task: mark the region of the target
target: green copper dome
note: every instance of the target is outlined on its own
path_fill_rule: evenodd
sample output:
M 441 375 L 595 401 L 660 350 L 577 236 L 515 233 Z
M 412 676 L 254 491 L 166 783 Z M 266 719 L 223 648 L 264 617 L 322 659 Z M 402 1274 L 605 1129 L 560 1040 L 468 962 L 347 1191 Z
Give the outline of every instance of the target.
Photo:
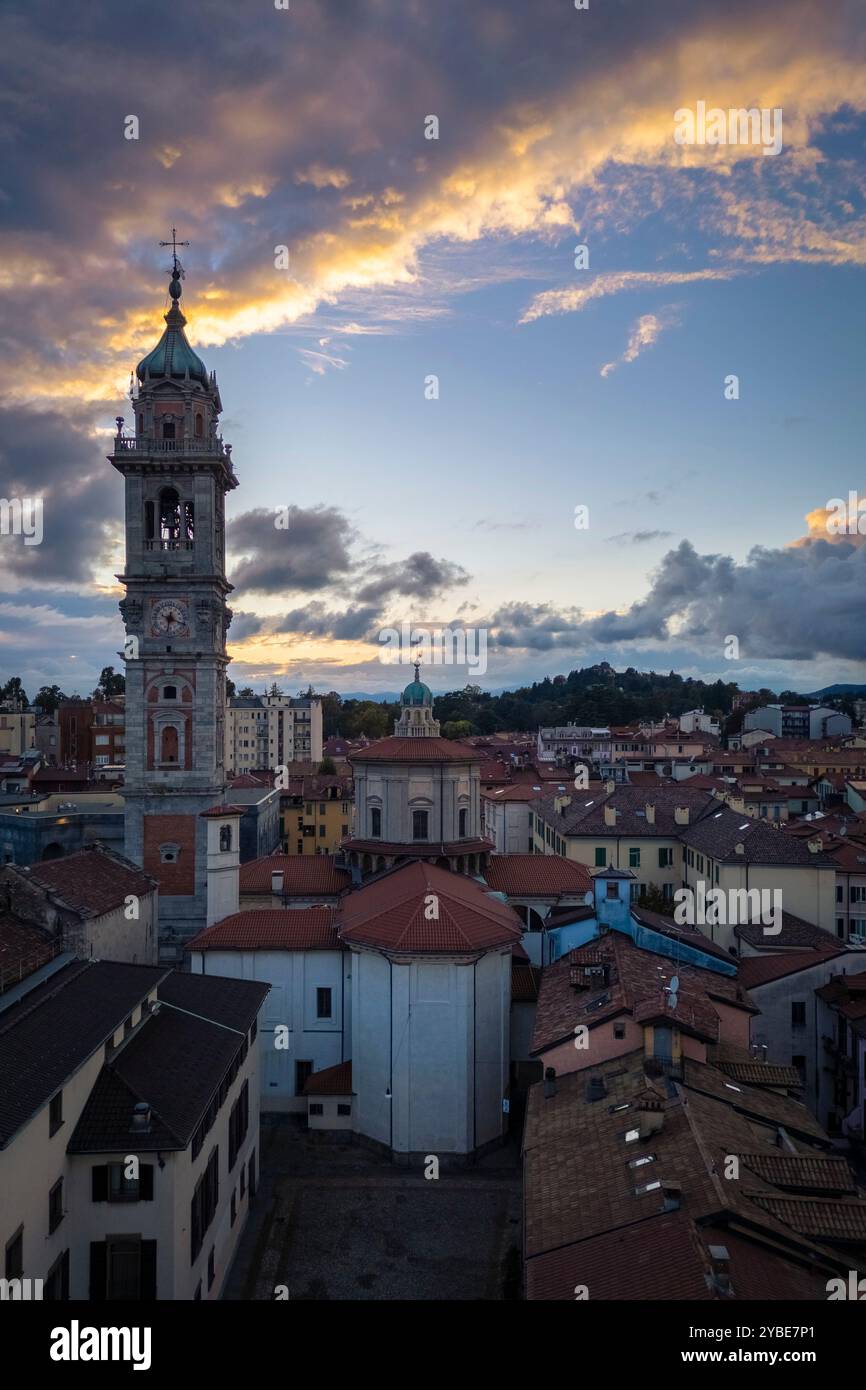
M 179 271 L 175 268 L 169 288 L 169 293 L 173 301 L 171 309 L 165 316 L 166 329 L 155 348 L 139 362 L 136 371 L 138 379 L 143 382 L 148 375 L 152 378 L 183 379 L 188 376 L 206 386 L 208 382 L 208 374 L 204 363 L 191 348 L 183 331 L 186 320 L 178 304 L 182 291 Z
M 413 682 L 406 686 L 402 695 L 402 705 L 407 706 L 432 706 L 433 696 L 428 686 L 416 678 Z

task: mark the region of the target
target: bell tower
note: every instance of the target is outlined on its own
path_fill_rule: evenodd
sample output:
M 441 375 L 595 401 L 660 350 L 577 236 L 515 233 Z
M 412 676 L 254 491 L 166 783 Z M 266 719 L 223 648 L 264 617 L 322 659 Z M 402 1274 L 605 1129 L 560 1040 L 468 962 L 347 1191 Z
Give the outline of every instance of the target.
M 181 304 L 183 275 L 173 231 L 173 257 L 165 331 L 154 349 L 139 363 L 129 392 L 134 416 L 131 432 L 119 416 L 110 463 L 125 477 L 125 572 L 117 576 L 127 592 L 120 605 L 125 626 L 126 706 L 125 853 L 159 881 L 160 961 L 181 960 L 184 940 L 205 927 L 207 917 L 207 822 L 202 813 L 225 800 L 224 727 L 226 700 L 226 633 L 232 614 L 225 601 L 232 587 L 225 576 L 225 494 L 237 486 L 230 449 L 217 433 L 221 402 L 215 377 L 188 344 Z

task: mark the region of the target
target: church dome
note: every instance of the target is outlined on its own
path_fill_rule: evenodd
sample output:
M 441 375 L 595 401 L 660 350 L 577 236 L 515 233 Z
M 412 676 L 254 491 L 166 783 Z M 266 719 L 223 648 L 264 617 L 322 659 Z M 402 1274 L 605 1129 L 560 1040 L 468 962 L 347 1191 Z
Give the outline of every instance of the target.
M 155 348 L 140 361 L 136 369 L 137 378 L 143 382 L 147 377 L 156 378 L 184 379 L 188 376 L 206 386 L 208 382 L 208 374 L 204 363 L 191 348 L 183 331 L 186 321 L 178 302 L 182 292 L 180 273 L 177 269 L 173 272 L 169 290 L 173 305 L 165 317 L 166 329 Z
M 432 706 L 433 696 L 430 688 L 417 678 L 406 686 L 401 697 L 401 703 L 405 706 Z

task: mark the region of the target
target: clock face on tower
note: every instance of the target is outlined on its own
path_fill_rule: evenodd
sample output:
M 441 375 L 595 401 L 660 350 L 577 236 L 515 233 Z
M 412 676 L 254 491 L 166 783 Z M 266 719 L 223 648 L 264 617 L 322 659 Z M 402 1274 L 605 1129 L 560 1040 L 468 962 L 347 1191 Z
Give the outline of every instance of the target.
M 189 636 L 189 610 L 185 601 L 180 599 L 166 598 L 152 601 L 150 620 L 151 634 L 155 636 L 167 635 L 177 637 Z

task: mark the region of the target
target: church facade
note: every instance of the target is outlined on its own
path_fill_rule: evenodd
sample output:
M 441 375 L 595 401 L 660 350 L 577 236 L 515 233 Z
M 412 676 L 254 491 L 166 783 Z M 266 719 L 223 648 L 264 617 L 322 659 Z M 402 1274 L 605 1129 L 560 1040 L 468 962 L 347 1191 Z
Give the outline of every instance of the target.
M 137 366 L 133 429 L 126 433 L 122 416 L 109 460 L 125 480 L 126 569 L 118 578 L 127 592 L 120 606 L 125 626 L 126 708 L 125 853 L 160 883 L 160 959 L 169 962 L 183 958 L 183 942 L 206 925 L 208 829 L 203 813 L 225 801 L 226 635 L 231 616 L 226 600 L 231 588 L 225 573 L 225 496 L 238 485 L 229 448 L 217 434 L 221 402 L 215 377 L 188 344 L 181 307 L 182 273 L 176 256 L 168 292 L 171 303 L 159 343 Z

